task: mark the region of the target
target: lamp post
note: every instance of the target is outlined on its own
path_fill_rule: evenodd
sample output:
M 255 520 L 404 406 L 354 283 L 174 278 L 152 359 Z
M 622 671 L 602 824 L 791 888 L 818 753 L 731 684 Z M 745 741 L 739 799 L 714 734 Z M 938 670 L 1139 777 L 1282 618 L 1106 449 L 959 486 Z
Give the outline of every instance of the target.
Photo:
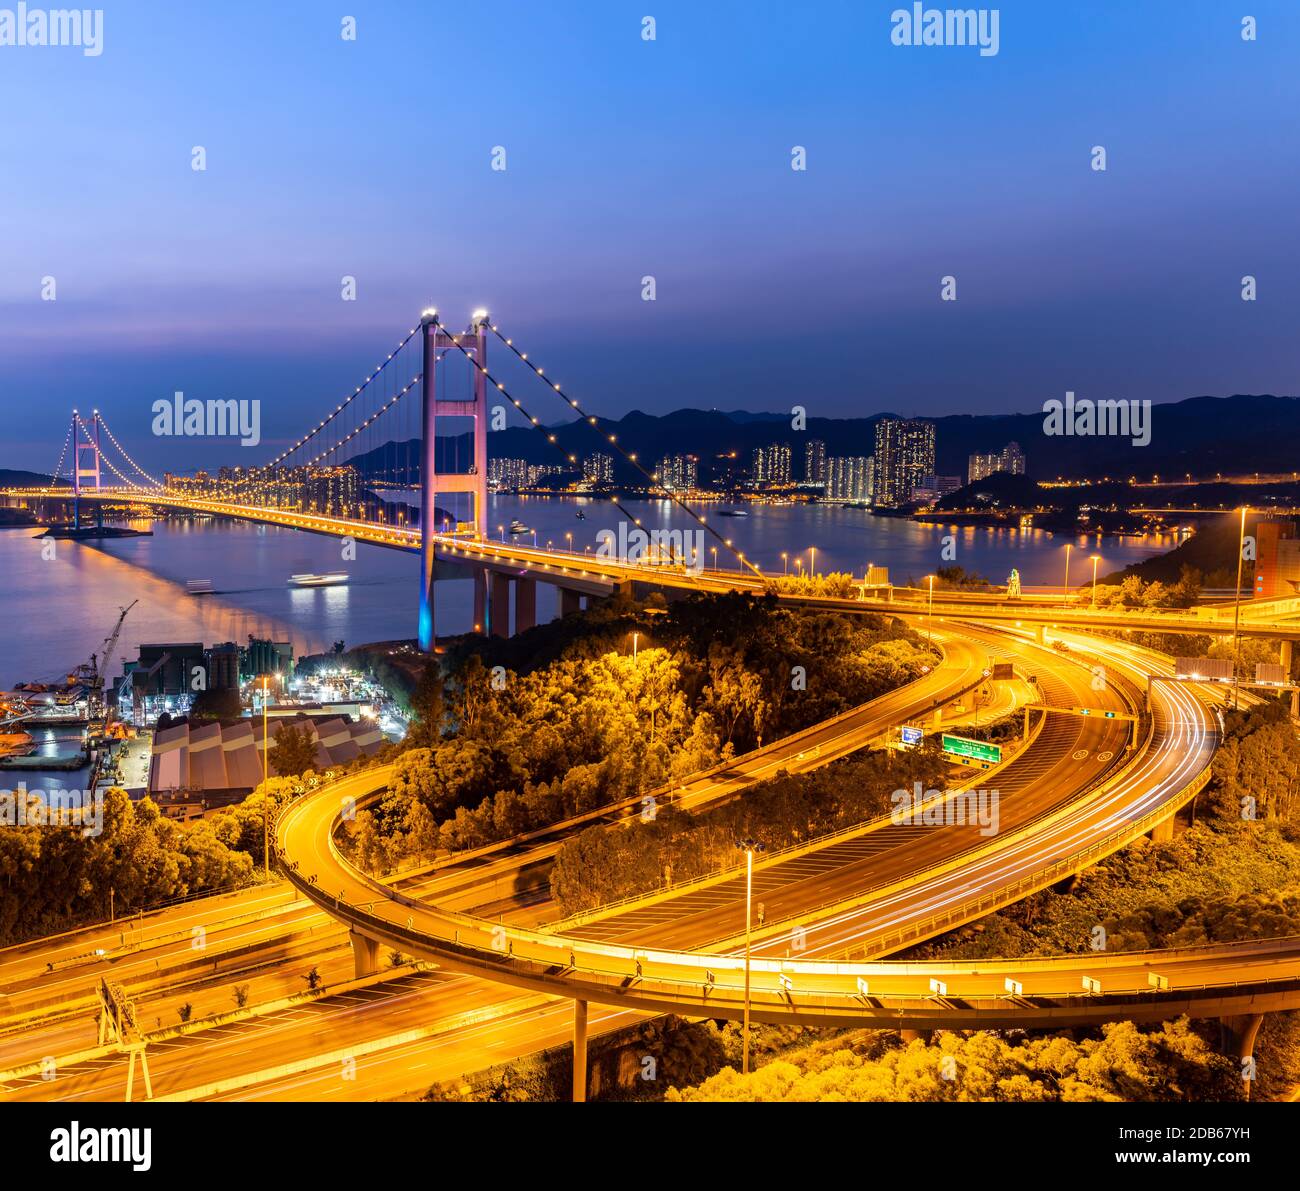
M 749 1074 L 750 1040 L 750 996 L 751 984 L 752 880 L 754 852 L 761 850 L 761 845 L 751 839 L 739 841 L 739 845 L 746 853 L 746 911 L 743 1020 L 742 1074 Z
M 815 578 L 816 574 L 816 546 L 810 546 L 810 566 L 809 568 L 810 576 Z
M 637 657 L 637 652 L 639 633 L 634 631 L 633 636 L 633 659 L 635 664 Z
M 1065 570 L 1065 576 L 1063 590 L 1063 607 L 1068 606 L 1070 554 L 1072 549 L 1072 544 L 1067 543 L 1066 547 Z
M 788 575 L 788 554 L 785 552 L 781 552 L 780 556 L 783 562 L 783 575 Z
M 1094 555 L 1090 557 L 1093 564 L 1091 606 L 1095 608 L 1096 602 L 1097 569 L 1100 557 L 1099 555 Z
M 1237 575 L 1234 607 L 1233 704 L 1234 711 L 1238 707 L 1240 650 L 1239 626 L 1242 576 L 1244 557 L 1244 544 L 1246 515 L 1248 506 L 1242 506 L 1240 522 Z
M 263 791 L 264 799 L 263 806 L 264 828 L 264 876 L 269 879 L 269 791 L 266 786 L 269 779 L 269 748 L 268 725 L 269 675 L 263 675 Z
M 936 576 L 932 574 L 927 577 L 929 588 L 928 614 L 927 621 L 927 644 L 932 643 L 933 592 L 934 594 L 934 584 Z

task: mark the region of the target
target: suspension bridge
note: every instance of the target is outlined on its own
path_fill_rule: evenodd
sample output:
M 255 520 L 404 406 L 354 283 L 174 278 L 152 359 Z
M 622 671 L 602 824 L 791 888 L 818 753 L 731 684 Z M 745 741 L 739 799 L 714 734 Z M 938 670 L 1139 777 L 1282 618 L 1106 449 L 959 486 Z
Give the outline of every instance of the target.
M 783 599 L 805 605 L 890 613 L 909 611 L 1034 625 L 1040 633 L 1053 626 L 1267 637 L 1283 640 L 1286 654 L 1300 634 L 1300 598 L 1250 602 L 1240 617 L 1227 605 L 1168 610 L 1068 607 L 1053 597 L 907 590 L 859 582 L 854 599 L 781 591 L 780 577 L 765 573 L 681 494 L 671 489 L 482 310 L 474 311 L 464 331 L 451 331 L 434 309 L 427 309 L 387 355 L 294 441 L 265 463 L 159 478 L 144 469 L 119 441 L 98 409 L 86 420 L 74 409 L 50 484 L 43 489 L 10 489 L 11 498 L 72 500 L 74 526 L 81 526 L 83 503 L 122 504 L 181 510 L 291 528 L 420 555 L 417 638 L 423 651 L 434 649 L 437 635 L 435 585 L 438 579 L 472 579 L 474 630 L 503 636 L 535 625 L 538 582 L 556 587 L 561 616 L 580 608 L 582 600 L 650 590 L 780 592 Z M 563 469 L 579 469 L 580 459 L 542 418 L 557 404 L 590 434 L 593 445 L 622 459 L 621 473 L 671 502 L 690 526 L 691 546 L 682 532 L 649 531 L 668 540 L 668 551 L 576 550 L 568 533 L 565 548 L 491 539 L 488 512 L 488 432 L 503 427 L 511 410 L 540 436 Z M 489 346 L 525 370 L 525 381 L 545 391 L 547 404 L 535 406 L 510 389 L 489 361 Z M 238 426 L 237 402 L 208 402 L 196 424 Z M 643 531 L 642 522 L 616 489 L 608 499 L 631 528 Z M 383 498 L 392 489 L 419 492 L 417 508 Z M 186 417 L 178 396 L 177 422 Z

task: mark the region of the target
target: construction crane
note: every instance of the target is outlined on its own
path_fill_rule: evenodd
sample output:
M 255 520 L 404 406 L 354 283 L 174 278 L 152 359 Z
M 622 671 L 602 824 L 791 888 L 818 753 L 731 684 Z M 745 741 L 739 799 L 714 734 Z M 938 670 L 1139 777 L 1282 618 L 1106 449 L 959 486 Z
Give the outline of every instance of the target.
M 103 699 L 103 691 L 105 679 L 104 668 L 110 665 L 126 616 L 139 601 L 137 598 L 124 608 L 120 608 L 120 615 L 110 635 L 105 640 L 101 656 L 92 653 L 90 661 L 90 686 L 88 698 L 88 714 L 94 719 L 96 702 L 100 703 L 104 712 L 104 729 L 106 733 L 112 719 L 111 701 Z M 103 657 L 104 667 L 99 666 L 99 656 Z

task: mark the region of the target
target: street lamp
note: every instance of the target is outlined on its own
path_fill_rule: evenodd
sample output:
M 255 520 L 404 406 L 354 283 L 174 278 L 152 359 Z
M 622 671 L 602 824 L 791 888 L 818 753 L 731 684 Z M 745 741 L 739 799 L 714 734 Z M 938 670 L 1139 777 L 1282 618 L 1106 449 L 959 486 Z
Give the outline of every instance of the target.
M 1099 555 L 1090 556 L 1093 566 L 1091 605 L 1095 608 L 1096 602 L 1097 569 L 1100 557 Z
M 1066 547 L 1065 570 L 1065 577 L 1063 591 L 1063 607 L 1068 606 L 1069 581 L 1069 574 L 1070 556 L 1073 544 L 1067 543 Z
M 933 597 L 934 589 L 935 575 L 931 574 L 927 578 L 929 586 L 929 600 L 927 624 L 927 644 L 931 643 L 932 637 Z
M 269 879 L 269 791 L 267 787 L 269 776 L 268 704 L 269 700 L 269 675 L 263 675 L 263 791 L 264 799 L 263 806 L 264 828 L 264 876 Z
M 810 549 L 810 576 L 815 577 L 816 573 L 815 559 L 816 553 L 816 547 L 812 546 Z
M 637 657 L 637 650 L 639 634 L 638 632 L 633 632 L 633 660 L 636 661 Z
M 783 574 L 788 575 L 788 554 L 785 552 L 781 552 L 780 556 L 783 562 Z
M 750 1040 L 751 939 L 752 923 L 751 913 L 753 860 L 755 852 L 762 850 L 762 845 L 751 839 L 738 841 L 738 846 L 746 852 L 746 919 L 745 942 L 744 987 L 742 1074 L 749 1074 Z
M 1242 506 L 1240 524 L 1237 574 L 1234 610 L 1234 659 L 1233 690 L 1233 709 L 1238 707 L 1239 683 L 1240 646 L 1239 629 L 1242 572 L 1244 560 L 1244 542 L 1246 517 L 1248 506 Z

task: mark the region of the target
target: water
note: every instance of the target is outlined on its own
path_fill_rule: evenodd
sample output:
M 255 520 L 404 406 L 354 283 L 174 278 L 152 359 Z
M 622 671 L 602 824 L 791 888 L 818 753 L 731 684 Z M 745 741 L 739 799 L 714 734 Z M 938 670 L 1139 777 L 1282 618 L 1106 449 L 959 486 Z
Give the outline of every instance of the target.
M 101 648 L 122 606 L 138 599 L 125 624 L 109 674 L 121 674 L 121 657 L 135 657 L 139 643 L 162 641 L 244 642 L 250 635 L 292 640 L 297 654 L 328 650 L 337 639 L 349 645 L 414 637 L 419 563 L 414 555 L 359 544 L 355 561 L 343 561 L 339 541 L 286 529 L 231 522 L 176 520 L 132 524 L 155 531 L 153 536 L 91 543 L 57 542 L 54 560 L 42 559 L 42 544 L 29 529 L 0 529 L 0 576 L 4 577 L 5 630 L 0 647 L 0 687 L 59 678 Z M 711 524 L 766 570 L 809 563 L 815 546 L 817 571 L 851 570 L 860 575 L 868 563 L 887 566 L 895 582 L 930 573 L 947 562 L 940 555 L 945 533 L 955 535 L 957 564 L 1001 583 L 1015 566 L 1027 586 L 1061 584 L 1066 540 L 1074 542 L 1073 582 L 1086 579 L 1089 553 L 1101 554 L 1101 574 L 1173 547 L 1172 538 L 1090 539 L 1019 530 L 926 526 L 833 505 L 700 505 Z M 536 531 L 537 544 L 596 551 L 601 529 L 616 529 L 623 516 L 606 500 L 504 496 L 491 497 L 489 522 L 494 539 L 516 518 Z M 472 584 L 462 581 L 439 582 L 436 592 L 439 633 L 467 631 L 472 617 Z M 668 501 L 636 501 L 627 506 L 648 527 L 695 529 L 695 522 Z M 351 574 L 349 585 L 298 589 L 287 582 L 292 573 L 340 571 Z M 555 615 L 555 590 L 539 584 L 538 617 Z M 189 579 L 212 579 L 216 595 L 197 597 L 186 594 Z M 746 517 L 717 517 L 722 508 L 744 508 Z M 736 565 L 724 547 L 718 546 L 718 566 Z M 714 539 L 705 538 L 706 562 L 712 567 Z

